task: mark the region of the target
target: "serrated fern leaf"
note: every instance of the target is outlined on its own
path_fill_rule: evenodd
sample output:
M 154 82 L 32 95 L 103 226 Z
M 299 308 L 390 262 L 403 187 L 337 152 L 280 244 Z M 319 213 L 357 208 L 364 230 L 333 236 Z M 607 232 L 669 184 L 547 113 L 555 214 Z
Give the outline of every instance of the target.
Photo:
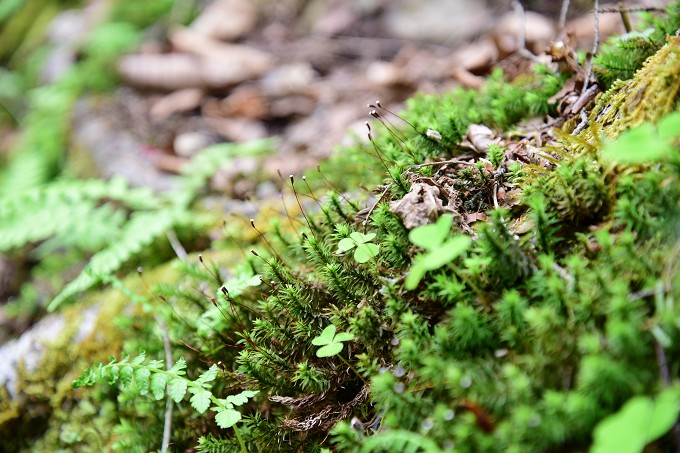
M 131 258 L 183 219 L 186 213 L 182 211 L 161 210 L 161 211 L 135 213 L 121 232 L 121 239 L 113 243 L 108 247 L 94 255 L 86 268 L 57 295 L 48 306 L 48 310 L 53 311 L 71 296 L 88 289 L 100 281 L 101 277 L 109 275 L 117 270 Z
M 401 453 L 438 453 L 442 452 L 438 445 L 433 441 L 424 437 L 419 434 L 402 430 L 391 430 L 382 432 L 368 438 L 364 441 L 360 453 L 380 452 Z
M 126 215 L 125 210 L 118 209 L 106 201 L 115 201 L 132 209 L 144 209 L 153 207 L 157 200 L 147 189 L 129 189 L 122 180 L 115 179 L 108 182 L 99 180 L 83 181 L 62 181 L 0 198 L 0 250 L 7 250 L 51 238 L 57 238 L 60 246 L 77 246 L 87 249 L 100 247 L 118 233 Z
M 113 359 L 107 364 L 97 363 L 83 372 L 77 379 L 72 382 L 72 387 L 92 386 L 100 381 L 107 381 L 112 384 L 119 380 L 122 388 L 130 388 L 133 381 L 137 384 L 135 389 L 139 395 L 146 395 L 150 391 L 155 400 L 161 400 L 166 394 L 166 385 L 168 395 L 174 402 L 179 403 L 189 391 L 192 395 L 190 401 L 193 408 L 198 412 L 202 414 L 213 404 L 212 410 L 217 413 L 216 419 L 219 426 L 224 428 L 231 427 L 241 419 L 241 413 L 234 409 L 234 405 L 242 405 L 259 392 L 246 390 L 236 395 L 229 396 L 225 399 L 219 399 L 212 395 L 210 382 L 216 379 L 218 370 L 217 366 L 213 365 L 195 380 L 191 380 L 185 377 L 187 364 L 182 357 L 168 370 L 163 369 L 163 361 L 157 360 L 150 360 L 145 365 L 146 357 L 142 351 L 138 356 L 132 359 L 128 356 L 124 356 L 119 362 Z

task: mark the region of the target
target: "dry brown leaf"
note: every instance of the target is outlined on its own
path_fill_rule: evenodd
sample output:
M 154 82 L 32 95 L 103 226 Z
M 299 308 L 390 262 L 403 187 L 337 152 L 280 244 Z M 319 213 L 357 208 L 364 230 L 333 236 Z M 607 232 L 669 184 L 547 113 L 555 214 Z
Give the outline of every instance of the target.
M 267 53 L 246 45 L 230 44 L 224 43 L 188 28 L 177 28 L 171 32 L 169 39 L 177 50 L 195 55 L 200 57 L 200 73 L 202 79 L 209 88 L 222 88 L 232 86 L 247 80 L 258 78 L 268 71 L 273 66 L 273 57 Z
M 457 211 L 450 206 L 444 206 L 440 194 L 440 188 L 424 183 L 414 182 L 409 192 L 400 200 L 395 200 L 390 203 L 390 211 L 398 215 L 402 220 L 406 228 L 410 229 L 431 223 L 444 213 L 452 213 L 456 217 L 460 217 Z
M 118 62 L 118 71 L 127 84 L 137 87 L 172 91 L 180 89 L 202 87 L 204 82 L 200 72 L 200 60 L 194 56 L 176 53 L 158 54 L 127 55 L 120 58 Z
M 471 124 L 468 128 L 465 138 L 461 145 L 483 154 L 487 152 L 490 145 L 498 143 L 500 139 L 495 134 L 491 129 L 486 126 L 477 124 Z
M 471 224 L 480 221 L 486 220 L 487 216 L 485 213 L 479 212 L 477 213 L 470 213 L 466 214 L 465 219 L 466 219 L 466 223 Z
M 469 71 L 477 71 L 484 70 L 494 63 L 498 57 L 498 50 L 495 44 L 489 37 L 485 37 L 474 42 L 463 46 L 456 51 L 453 56 L 453 60 L 455 63 L 455 68 L 463 68 Z
M 175 113 L 190 111 L 198 108 L 201 104 L 205 92 L 199 88 L 187 88 L 176 91 L 165 96 L 154 102 L 150 110 L 151 117 L 154 121 L 159 122 L 165 119 Z
M 260 87 L 244 84 L 234 89 L 228 97 L 216 103 L 214 113 L 219 115 L 231 117 L 235 116 L 253 119 L 261 119 L 269 116 L 268 100 L 263 96 Z M 206 105 L 206 114 L 213 114 L 213 106 L 211 102 L 211 109 Z
M 207 5 L 205 9 L 191 24 L 191 28 L 198 32 L 217 39 L 228 41 L 232 41 L 240 38 L 251 32 L 257 23 L 258 15 L 257 9 L 255 3 L 249 0 L 217 0 Z
M 544 16 L 535 12 L 527 11 L 524 16 L 524 21 L 520 14 L 511 12 L 502 17 L 498 23 L 494 28 L 494 36 L 498 47 L 501 53 L 508 54 L 516 51 L 519 47 L 521 33 L 524 29 L 526 48 L 536 54 L 541 53 L 545 48 L 555 34 L 555 28 L 552 21 Z
M 216 133 L 230 141 L 238 142 L 240 143 L 263 138 L 267 136 L 267 131 L 264 125 L 258 121 L 246 118 L 223 118 L 215 117 L 211 118 L 205 117 L 206 122 Z

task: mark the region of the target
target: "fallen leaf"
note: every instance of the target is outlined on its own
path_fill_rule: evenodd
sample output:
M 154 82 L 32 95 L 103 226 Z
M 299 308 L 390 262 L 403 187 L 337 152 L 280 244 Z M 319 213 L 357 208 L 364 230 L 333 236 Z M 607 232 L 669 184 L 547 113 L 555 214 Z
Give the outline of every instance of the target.
M 201 104 L 205 92 L 199 88 L 185 88 L 174 92 L 167 95 L 154 102 L 150 110 L 151 117 L 154 121 L 159 122 L 165 119 L 175 113 L 190 111 L 198 108 Z
M 444 206 L 442 199 L 440 197 L 440 190 L 438 187 L 423 183 L 412 183 L 411 190 L 400 200 L 395 200 L 390 203 L 390 211 L 398 215 L 402 220 L 406 229 L 411 229 L 431 223 L 444 213 L 451 213 L 455 217 L 460 218 L 458 212 L 451 206 Z
M 191 23 L 191 28 L 210 37 L 226 41 L 232 41 L 240 38 L 246 35 L 253 30 L 257 22 L 258 16 L 257 8 L 255 3 L 247 0 L 219 0 L 208 4 L 199 16 Z
M 204 86 L 204 82 L 200 72 L 200 59 L 191 55 L 176 53 L 168 54 L 141 54 L 125 55 L 119 59 L 117 69 L 125 82 L 135 87 L 156 89 L 170 91 L 187 88 L 195 88 Z

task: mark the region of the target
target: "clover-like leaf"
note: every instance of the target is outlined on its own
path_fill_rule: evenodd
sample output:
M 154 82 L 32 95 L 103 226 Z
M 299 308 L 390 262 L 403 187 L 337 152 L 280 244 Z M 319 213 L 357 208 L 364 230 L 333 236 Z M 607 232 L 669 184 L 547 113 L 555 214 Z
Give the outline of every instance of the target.
M 613 452 L 628 453 L 639 452 L 643 450 L 645 445 L 657 439 L 670 430 L 677 419 L 680 408 L 680 391 L 676 386 L 665 390 L 654 400 L 647 396 L 637 396 L 632 398 L 616 413 L 611 415 L 600 422 L 596 427 L 593 435 L 594 441 L 590 452 L 597 453 Z
M 603 156 L 608 159 L 623 163 L 633 164 L 654 163 L 667 157 L 675 150 L 666 140 L 662 140 L 652 124 L 647 122 L 633 129 L 623 132 L 616 141 L 605 144 L 603 151 Z M 664 127 L 664 136 L 669 134 L 666 127 Z
M 312 344 L 317 346 L 324 345 L 331 343 L 335 335 L 336 329 L 336 325 L 331 324 L 322 331 L 320 335 L 316 337 L 312 340 Z
M 414 245 L 430 251 L 435 249 L 441 245 L 450 233 L 450 229 L 453 222 L 453 217 L 449 214 L 445 214 L 440 217 L 435 224 L 424 225 L 413 229 L 409 234 L 409 239 Z
M 667 115 L 663 118 L 657 123 L 657 127 L 659 138 L 662 140 L 671 140 L 676 139 L 680 137 L 680 112 L 674 112 Z
M 354 253 L 354 258 L 357 262 L 362 264 L 367 262 L 371 259 L 378 255 L 379 251 L 379 246 L 375 244 L 371 243 L 364 243 L 359 245 L 358 245 Z
M 375 238 L 376 234 L 372 233 L 365 234 L 360 232 L 352 232 L 348 238 L 345 238 L 339 241 L 337 253 L 343 253 L 350 250 L 355 249 L 354 258 L 357 262 L 364 264 L 374 257 L 378 255 L 379 251 L 379 246 L 369 241 Z
M 338 248 L 337 253 L 341 253 L 345 252 L 354 248 L 357 244 L 355 240 L 351 238 L 344 238 L 338 242 Z
M 411 231 L 409 235 L 410 240 L 416 245 L 427 250 L 425 253 L 420 254 L 415 257 L 408 274 L 405 279 L 404 286 L 406 290 L 412 290 L 416 288 L 427 271 L 438 269 L 464 253 L 468 249 L 472 242 L 470 238 L 464 235 L 458 235 L 446 240 L 452 223 L 452 218 L 448 214 L 440 218 L 436 224 L 418 227 Z
M 312 344 L 318 346 L 323 346 L 317 351 L 316 355 L 321 358 L 333 356 L 341 352 L 344 346 L 343 342 L 354 339 L 354 335 L 347 332 L 336 333 L 336 327 L 332 324 L 324 329 L 320 335 L 312 339 Z
M 318 349 L 316 355 L 321 358 L 330 357 L 336 355 L 341 352 L 344 346 L 342 342 L 332 343 L 324 346 Z
M 215 421 L 219 427 L 225 429 L 231 427 L 238 422 L 241 418 L 241 414 L 236 410 L 227 408 L 218 412 L 215 417 Z

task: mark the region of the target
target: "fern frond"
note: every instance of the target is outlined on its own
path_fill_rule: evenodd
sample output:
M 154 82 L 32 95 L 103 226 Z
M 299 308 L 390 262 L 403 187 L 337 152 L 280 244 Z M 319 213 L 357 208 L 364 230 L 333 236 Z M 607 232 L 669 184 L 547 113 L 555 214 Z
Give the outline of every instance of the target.
M 432 440 L 422 435 L 412 432 L 404 430 L 391 430 L 380 432 L 364 440 L 363 444 L 359 452 L 364 453 L 388 452 L 391 453 L 440 453 L 444 451 Z
M 48 304 L 48 310 L 53 311 L 72 296 L 88 289 L 100 281 L 101 277 L 109 275 L 117 270 L 131 258 L 143 249 L 179 223 L 189 223 L 188 213 L 182 209 L 135 213 L 121 232 L 119 240 L 113 242 L 105 249 L 94 255 L 86 267 L 73 281 L 69 282 L 57 296 Z

